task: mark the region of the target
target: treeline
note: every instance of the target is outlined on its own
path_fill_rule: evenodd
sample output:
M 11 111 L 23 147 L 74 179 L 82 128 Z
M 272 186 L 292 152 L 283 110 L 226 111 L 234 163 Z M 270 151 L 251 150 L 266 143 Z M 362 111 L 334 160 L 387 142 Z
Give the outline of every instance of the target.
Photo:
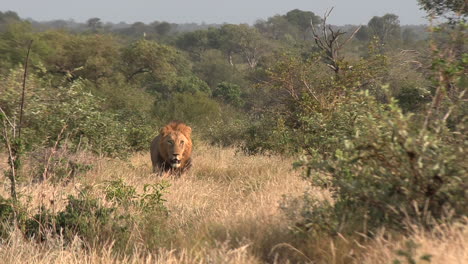
M 118 149 L 110 145 L 103 148 L 107 154 L 143 149 L 154 128 L 171 119 L 180 119 L 199 127 L 202 135 L 219 144 L 243 144 L 249 127 L 261 119 L 263 109 L 270 106 L 274 93 L 263 88 L 270 68 L 276 64 L 281 57 L 298 56 L 305 60 L 320 51 L 314 46 L 310 29 L 310 20 L 319 25 L 323 19 L 309 11 L 293 10 L 284 15 L 279 15 L 257 22 L 254 26 L 225 24 L 196 30 L 174 30 L 180 26 L 159 21 L 151 24 L 136 23 L 130 26 L 120 25 L 105 26 L 98 18 L 89 19 L 86 24 L 38 22 L 22 20 L 16 13 L 9 11 L 0 13 L 0 72 L 2 76 L 2 106 L 8 115 L 15 116 L 19 96 L 18 81 L 24 61 L 27 44 L 33 40 L 26 106 L 34 116 L 27 116 L 25 129 L 30 129 L 31 145 L 38 144 L 45 138 L 53 139 L 69 120 L 40 121 L 58 116 L 75 116 L 72 109 L 56 107 L 57 104 L 73 104 L 77 107 L 82 106 L 82 116 L 67 126 L 68 136 L 78 142 L 83 137 L 92 138 L 91 134 L 107 130 L 100 127 L 86 133 L 81 119 L 92 114 L 88 110 L 106 116 L 105 127 L 115 133 L 107 132 L 97 140 L 102 145 L 115 134 L 113 141 L 123 141 Z M 367 29 L 363 27 L 344 52 L 355 58 L 366 55 L 371 36 L 378 36 L 381 43 L 393 41 L 387 50 L 395 50 L 400 45 L 411 45 L 421 48 L 416 42 L 420 37 L 414 36 L 404 40 L 397 17 L 388 14 L 394 19 L 372 18 Z M 77 88 L 75 102 L 68 102 L 73 99 L 66 95 L 49 98 Z M 258 147 L 248 146 L 249 151 L 258 151 Z M 82 101 L 77 101 L 80 95 L 87 97 Z M 35 107 L 47 109 L 41 112 Z M 226 128 L 227 124 L 238 126 Z M 350 32 L 356 28 L 351 25 Z

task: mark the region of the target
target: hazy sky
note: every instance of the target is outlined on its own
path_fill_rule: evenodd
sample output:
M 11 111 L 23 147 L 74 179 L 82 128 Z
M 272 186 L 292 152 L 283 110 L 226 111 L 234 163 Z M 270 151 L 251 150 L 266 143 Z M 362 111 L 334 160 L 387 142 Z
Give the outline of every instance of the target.
M 123 21 L 129 23 L 140 21 L 145 23 L 155 21 L 165 21 L 177 23 L 192 22 L 221 23 L 225 22 L 232 23 L 252 23 L 259 19 L 265 19 L 276 14 L 284 14 L 288 11 L 296 8 L 313 12 L 322 16 L 326 9 L 335 6 L 334 11 L 329 19 L 330 23 L 339 25 L 348 24 L 366 24 L 374 16 L 381 16 L 387 13 L 394 13 L 399 15 L 401 24 L 426 24 L 425 13 L 420 10 L 416 0 L 72 0 L 0 0 L 0 11 L 12 10 L 16 12 L 23 18 L 30 18 L 40 21 L 59 19 L 73 19 L 78 22 L 83 22 L 92 17 L 99 17 L 102 21 L 119 22 Z

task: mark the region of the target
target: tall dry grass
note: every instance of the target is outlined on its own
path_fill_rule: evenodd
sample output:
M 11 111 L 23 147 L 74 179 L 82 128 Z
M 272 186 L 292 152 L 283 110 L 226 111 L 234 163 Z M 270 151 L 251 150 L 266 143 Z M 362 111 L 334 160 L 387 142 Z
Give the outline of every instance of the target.
M 362 260 L 362 263 L 370 264 L 375 263 L 389 263 L 389 260 L 398 260 L 402 263 L 407 263 L 408 258 L 397 253 L 400 251 L 410 255 L 412 259 L 419 263 L 429 263 L 429 262 L 422 259 L 425 255 L 430 257 L 430 263 L 441 263 L 458 264 L 468 263 L 468 218 L 456 223 L 448 224 L 439 224 L 435 226 L 433 230 L 429 231 L 424 229 L 417 225 L 413 225 L 409 226 L 411 235 L 395 238 L 388 237 L 388 235 L 383 233 L 378 235 L 371 243 Z
M 130 247 L 132 254 L 116 253 L 112 242 L 102 247 L 89 247 L 77 238 L 71 245 L 55 237 L 41 243 L 26 240 L 17 230 L 11 230 L 11 236 L 0 244 L 0 263 L 266 263 L 389 263 L 398 257 L 395 252 L 403 245 L 405 240 L 412 239 L 420 245 L 417 254 L 429 253 L 434 255 L 432 263 L 468 263 L 466 251 L 467 224 L 446 228 L 431 234 L 419 229 L 413 236 L 396 239 L 388 239 L 383 235 L 362 245 L 350 238 L 338 237 L 310 237 L 295 234 L 290 227 L 296 223 L 278 206 L 286 197 L 299 199 L 305 191 L 322 199 L 331 199 L 328 191 L 314 188 L 300 177 L 300 171 L 294 171 L 291 166 L 293 159 L 280 156 L 247 156 L 231 148 L 220 148 L 201 144 L 195 149 L 193 170 L 179 178 L 165 177 L 161 178 L 151 174 L 149 153 L 136 153 L 127 161 L 89 157 L 94 166 L 92 170 L 77 177 L 65 184 L 53 184 L 47 181 L 35 182 L 31 173 L 20 183 L 19 190 L 23 204 L 27 204 L 29 215 L 35 214 L 41 205 L 57 212 L 64 209 L 69 194 L 76 194 L 84 184 L 93 186 L 98 190 L 110 180 L 121 179 L 140 190 L 145 184 L 166 181 L 171 184 L 165 196 L 170 214 L 160 233 L 160 238 L 147 237 L 155 234 L 146 232 L 144 228 L 133 230 Z M 8 198 L 8 184 L 4 182 L 0 195 Z

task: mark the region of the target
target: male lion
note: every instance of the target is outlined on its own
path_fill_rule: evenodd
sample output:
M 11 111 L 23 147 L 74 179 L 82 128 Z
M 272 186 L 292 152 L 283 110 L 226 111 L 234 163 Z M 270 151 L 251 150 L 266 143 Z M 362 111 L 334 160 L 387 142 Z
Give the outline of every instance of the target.
M 153 169 L 153 173 L 171 172 L 179 174 L 188 170 L 191 166 L 191 153 L 192 151 L 191 128 L 183 123 L 172 121 L 160 130 L 160 134 L 156 137 L 154 139 L 151 144 L 151 157 Z

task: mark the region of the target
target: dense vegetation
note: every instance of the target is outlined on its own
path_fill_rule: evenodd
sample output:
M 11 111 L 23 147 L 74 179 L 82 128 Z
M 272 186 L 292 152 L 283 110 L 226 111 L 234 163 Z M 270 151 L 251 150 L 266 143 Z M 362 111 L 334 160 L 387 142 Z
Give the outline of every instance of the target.
M 106 182 L 104 189 L 83 188 L 77 196 L 71 196 L 63 211 L 53 213 L 41 207 L 36 215 L 28 216 L 17 199 L 14 185 L 28 178 L 20 161 L 25 161 L 31 168 L 29 174 L 35 182 L 49 180 L 55 183 L 67 182 L 77 175 L 91 169 L 92 165 L 80 161 L 79 154 L 125 158 L 137 151 L 147 150 L 150 141 L 162 124 L 175 119 L 182 120 L 194 128 L 196 141 L 236 148 L 248 155 L 279 154 L 295 158 L 306 180 L 314 186 L 332 190 L 332 200 L 317 199 L 306 194 L 302 197 L 302 208 L 297 208 L 294 230 L 302 237 L 343 234 L 352 237 L 357 232 L 370 237 L 383 227 L 404 234 L 409 221 L 429 229 L 440 222 L 462 219 L 467 215 L 468 174 L 466 161 L 467 67 L 468 62 L 466 8 L 460 1 L 420 1 L 422 7 L 435 15 L 450 17 L 449 22 L 435 26 L 401 26 L 397 15 L 391 14 L 371 18 L 365 26 L 328 26 L 326 19 L 308 11 L 295 10 L 258 21 L 253 26 L 228 24 L 207 26 L 170 24 L 165 22 L 122 24 L 102 23 L 99 18 L 91 18 L 85 24 L 63 21 L 39 22 L 22 20 L 15 12 L 0 12 L 0 117 L 2 132 L 0 151 L 8 154 L 9 169 L 4 170 L 12 185 L 11 196 L 0 199 L 0 220 L 5 223 L 15 223 L 26 236 L 42 241 L 51 233 L 71 241 L 77 235 L 91 246 L 108 243 L 108 237 L 117 241 L 114 249 L 121 253 L 130 253 L 126 246 L 136 225 L 155 237 L 166 236 L 164 226 L 168 213 L 163 197 L 167 184 L 147 184 L 142 191 L 120 180 Z M 107 206 L 96 199 L 96 192 L 103 192 Z M 150 247 L 158 247 L 162 239 L 151 239 Z M 1 229 L 0 234 L 5 239 L 9 234 L 8 229 Z M 293 201 L 286 201 L 285 210 L 291 210 Z M 129 214 L 128 210 L 140 212 L 138 218 Z

